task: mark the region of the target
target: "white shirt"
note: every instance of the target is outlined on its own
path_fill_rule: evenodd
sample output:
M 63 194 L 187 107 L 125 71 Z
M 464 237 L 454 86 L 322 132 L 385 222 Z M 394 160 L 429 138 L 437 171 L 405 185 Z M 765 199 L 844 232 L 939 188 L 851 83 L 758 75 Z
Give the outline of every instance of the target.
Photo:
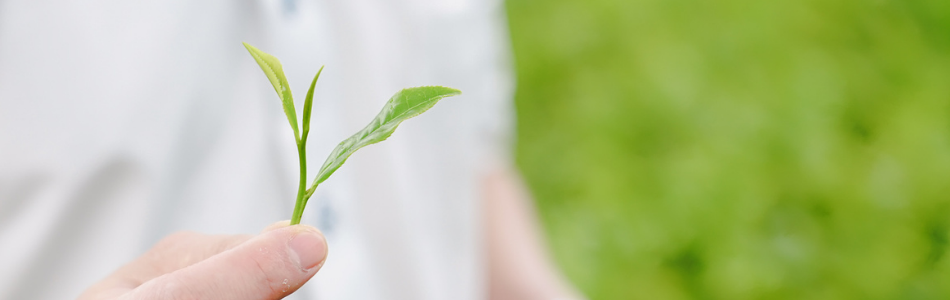
M 404 123 L 389 140 L 360 150 L 315 192 L 302 219 L 325 232 L 331 249 L 329 259 L 317 276 L 294 296 L 302 299 L 479 299 L 485 297 L 478 200 L 479 174 L 489 165 L 505 159 L 510 132 L 512 83 L 502 2 L 496 0 L 320 1 L 112 1 L 0 1 L 0 299 L 69 299 L 152 246 L 159 238 L 178 230 L 228 234 L 255 233 L 270 223 L 290 218 L 298 179 L 296 147 L 275 92 L 240 42 L 245 41 L 281 59 L 299 109 L 311 79 L 321 65 L 326 65 L 316 89 L 308 150 L 309 180 L 336 144 L 368 123 L 389 97 L 403 87 L 441 84 L 462 90 L 464 95 L 445 99 L 427 113 Z

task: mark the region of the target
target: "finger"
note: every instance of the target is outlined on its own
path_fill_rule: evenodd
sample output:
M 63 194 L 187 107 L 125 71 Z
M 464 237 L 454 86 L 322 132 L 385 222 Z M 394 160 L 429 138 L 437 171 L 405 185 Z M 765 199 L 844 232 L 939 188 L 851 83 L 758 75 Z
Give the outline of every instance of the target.
M 249 300 L 270 299 L 279 299 L 295 291 L 314 275 L 322 265 L 327 255 L 326 241 L 321 233 L 313 227 L 299 225 L 275 229 L 261 234 L 235 247 L 195 264 L 146 282 L 123 297 L 129 299 L 245 299 Z
M 166 237 L 137 259 L 123 266 L 98 283 L 89 288 L 79 299 L 112 299 L 119 295 L 129 292 L 143 283 L 160 276 L 186 267 L 234 247 L 250 239 L 252 235 L 206 235 L 193 232 L 177 232 Z
M 279 221 L 272 224 L 266 227 L 261 233 L 265 232 L 272 231 L 272 230 L 284 227 L 290 226 L 290 220 L 282 220 L 284 221 Z
M 178 232 L 165 238 L 142 256 L 119 270 L 118 275 L 139 280 L 144 282 L 165 274 L 170 273 L 197 263 L 217 254 L 233 248 L 251 239 L 254 235 L 208 235 L 192 232 Z

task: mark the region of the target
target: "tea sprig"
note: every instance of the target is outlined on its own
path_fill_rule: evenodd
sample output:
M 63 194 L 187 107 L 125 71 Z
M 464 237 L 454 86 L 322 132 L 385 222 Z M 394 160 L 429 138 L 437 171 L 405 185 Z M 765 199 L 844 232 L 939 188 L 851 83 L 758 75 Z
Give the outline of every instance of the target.
M 314 88 L 324 67 L 320 68 L 312 81 L 304 102 L 301 124 L 299 130 L 292 94 L 278 59 L 244 42 L 244 45 L 264 72 L 281 100 L 284 112 L 294 132 L 299 161 L 300 177 L 296 201 L 290 225 L 299 224 L 306 204 L 318 186 L 326 180 L 356 151 L 366 146 L 386 140 L 403 121 L 423 113 L 432 107 L 443 98 L 462 94 L 459 90 L 438 86 L 428 86 L 403 89 L 392 96 L 373 120 L 362 129 L 337 145 L 322 165 L 309 188 L 306 185 L 306 144 L 309 128 Z

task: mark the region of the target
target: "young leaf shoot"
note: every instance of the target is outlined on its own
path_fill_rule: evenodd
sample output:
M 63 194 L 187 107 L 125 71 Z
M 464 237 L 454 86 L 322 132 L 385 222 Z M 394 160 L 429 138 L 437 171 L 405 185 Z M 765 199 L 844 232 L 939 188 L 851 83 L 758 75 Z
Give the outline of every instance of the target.
M 442 98 L 459 95 L 460 91 L 452 88 L 437 86 L 428 86 L 403 89 L 394 95 L 371 122 L 361 130 L 338 144 L 323 164 L 309 188 L 306 187 L 306 144 L 309 127 L 314 89 L 323 67 L 317 73 L 312 82 L 305 99 L 302 114 L 302 126 L 298 129 L 295 107 L 290 89 L 278 59 L 244 42 L 244 45 L 264 72 L 280 98 L 286 116 L 294 132 L 299 159 L 300 179 L 296 201 L 290 225 L 299 224 L 308 199 L 312 196 L 317 186 L 328 178 L 355 152 L 365 146 L 383 141 L 393 134 L 399 124 L 430 109 Z

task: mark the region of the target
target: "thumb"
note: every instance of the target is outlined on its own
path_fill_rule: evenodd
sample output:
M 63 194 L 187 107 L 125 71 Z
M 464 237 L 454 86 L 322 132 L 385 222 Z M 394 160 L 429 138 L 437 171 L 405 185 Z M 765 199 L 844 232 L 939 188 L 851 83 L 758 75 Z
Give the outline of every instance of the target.
M 125 296 L 129 299 L 245 299 L 249 300 L 280 299 L 294 292 L 314 275 L 322 266 L 328 253 L 325 239 L 319 231 L 312 227 L 304 225 L 296 225 L 266 231 L 234 248 L 220 253 L 193 265 L 158 277 L 143 284 Z

